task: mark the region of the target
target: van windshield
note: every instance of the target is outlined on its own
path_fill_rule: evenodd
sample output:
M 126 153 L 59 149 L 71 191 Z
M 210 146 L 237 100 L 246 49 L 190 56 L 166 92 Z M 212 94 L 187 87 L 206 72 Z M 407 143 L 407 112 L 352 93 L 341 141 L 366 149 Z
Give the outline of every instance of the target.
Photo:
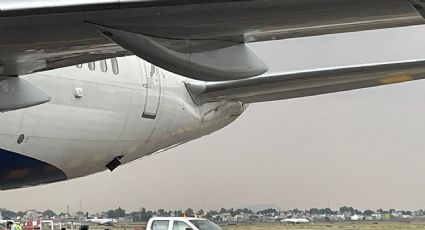
M 214 223 L 208 220 L 190 220 L 190 222 L 194 225 L 200 230 L 224 230 L 221 227 Z

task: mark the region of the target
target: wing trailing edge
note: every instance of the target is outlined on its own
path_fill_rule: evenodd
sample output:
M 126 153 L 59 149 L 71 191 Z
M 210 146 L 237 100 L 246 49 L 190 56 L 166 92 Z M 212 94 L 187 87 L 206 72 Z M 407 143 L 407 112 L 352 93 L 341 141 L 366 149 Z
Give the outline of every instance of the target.
M 385 85 L 417 80 L 425 78 L 425 60 L 419 60 L 373 64 L 350 66 L 326 69 L 309 70 L 290 73 L 286 73 L 266 75 L 248 79 L 234 81 L 216 82 L 194 82 L 186 83 L 186 86 L 194 102 L 199 105 L 211 102 L 226 100 L 235 100 L 247 103 L 252 103 L 279 100 L 297 98 L 317 95 Z

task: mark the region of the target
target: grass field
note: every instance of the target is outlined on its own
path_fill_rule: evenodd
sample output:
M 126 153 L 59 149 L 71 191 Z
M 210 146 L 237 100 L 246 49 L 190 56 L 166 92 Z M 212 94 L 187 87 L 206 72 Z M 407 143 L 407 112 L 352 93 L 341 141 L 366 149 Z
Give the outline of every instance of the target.
M 314 224 L 316 223 L 308 224 L 293 225 L 275 224 L 247 225 L 222 226 L 224 230 L 311 230 L 316 230 L 314 229 L 322 230 L 353 230 L 390 230 L 394 229 L 401 230 L 414 230 L 425 229 L 425 223 L 396 223 L 387 222 L 378 224 L 368 223 L 345 223 L 323 224 Z

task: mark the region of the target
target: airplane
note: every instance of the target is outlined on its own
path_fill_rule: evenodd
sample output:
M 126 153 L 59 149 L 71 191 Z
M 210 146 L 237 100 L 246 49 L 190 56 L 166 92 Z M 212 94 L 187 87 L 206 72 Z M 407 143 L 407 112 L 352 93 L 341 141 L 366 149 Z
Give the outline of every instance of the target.
M 292 224 L 296 224 L 309 223 L 310 221 L 308 219 L 304 218 L 287 218 L 280 221 L 283 223 Z
M 112 218 L 96 218 L 98 217 L 91 219 L 87 219 L 88 222 L 100 225 L 109 226 L 113 226 L 115 222 L 116 224 L 117 222 L 117 220 Z
M 425 78 L 425 59 L 375 63 L 270 74 L 266 65 L 247 44 L 256 42 L 425 24 L 425 3 L 419 0 L 159 0 L 81 0 L 77 1 L 55 0 L 1 0 L 0 5 L 0 112 L 0 183 L 0 190 L 27 187 L 72 179 L 107 170 L 112 171 L 123 164 L 158 153 L 217 131 L 229 124 L 242 114 L 249 104 L 302 97 L 398 83 Z

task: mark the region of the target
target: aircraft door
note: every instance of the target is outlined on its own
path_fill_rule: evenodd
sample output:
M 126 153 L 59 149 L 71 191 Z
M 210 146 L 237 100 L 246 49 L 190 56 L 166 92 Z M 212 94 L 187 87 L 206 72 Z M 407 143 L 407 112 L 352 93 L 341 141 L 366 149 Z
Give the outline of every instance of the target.
M 145 73 L 143 77 L 143 85 L 146 89 L 146 101 L 144 109 L 142 116 L 143 118 L 154 119 L 156 118 L 160 102 L 161 90 L 161 85 L 160 74 L 159 70 L 155 65 L 143 62 Z

